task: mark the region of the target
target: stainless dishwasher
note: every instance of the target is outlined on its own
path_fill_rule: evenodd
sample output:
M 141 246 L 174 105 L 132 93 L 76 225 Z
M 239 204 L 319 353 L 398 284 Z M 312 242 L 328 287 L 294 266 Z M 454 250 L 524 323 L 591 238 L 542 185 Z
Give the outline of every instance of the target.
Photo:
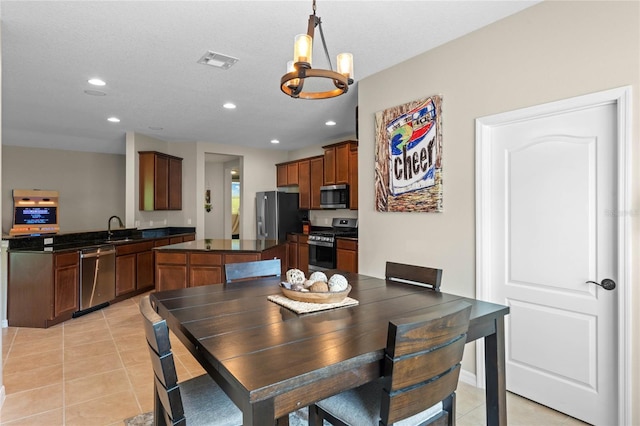
M 79 311 L 72 315 L 76 317 L 102 308 L 109 305 L 109 302 L 115 298 L 115 286 L 116 282 L 115 273 L 115 259 L 116 253 L 115 246 L 111 245 L 102 245 L 84 248 L 80 252 L 80 275 L 79 298 Z

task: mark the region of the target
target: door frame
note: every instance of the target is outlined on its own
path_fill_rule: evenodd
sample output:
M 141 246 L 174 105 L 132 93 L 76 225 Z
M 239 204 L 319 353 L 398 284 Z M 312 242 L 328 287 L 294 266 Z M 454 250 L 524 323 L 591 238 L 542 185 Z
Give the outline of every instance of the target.
M 632 345 L 631 324 L 632 279 L 631 262 L 631 133 L 631 118 L 632 92 L 631 85 L 617 88 L 484 117 L 476 119 L 476 253 L 476 299 L 499 303 L 504 302 L 494 300 L 492 262 L 491 253 L 493 229 L 491 223 L 493 195 L 491 189 L 491 147 L 494 128 L 540 117 L 554 115 L 604 104 L 615 104 L 617 108 L 617 161 L 618 171 L 617 178 L 618 200 L 617 210 L 609 213 L 617 218 L 618 233 L 617 238 L 618 260 L 617 270 L 618 342 L 618 424 L 629 424 L 631 420 L 631 349 Z M 476 386 L 484 388 L 484 345 L 476 344 Z

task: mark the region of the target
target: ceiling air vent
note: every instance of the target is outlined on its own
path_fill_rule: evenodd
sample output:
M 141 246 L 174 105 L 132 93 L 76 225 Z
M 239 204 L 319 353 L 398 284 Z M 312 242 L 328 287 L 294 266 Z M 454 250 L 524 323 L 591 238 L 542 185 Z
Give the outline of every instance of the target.
M 209 51 L 201 57 L 197 62 L 204 65 L 207 65 L 226 70 L 238 62 L 239 59 L 211 51 Z

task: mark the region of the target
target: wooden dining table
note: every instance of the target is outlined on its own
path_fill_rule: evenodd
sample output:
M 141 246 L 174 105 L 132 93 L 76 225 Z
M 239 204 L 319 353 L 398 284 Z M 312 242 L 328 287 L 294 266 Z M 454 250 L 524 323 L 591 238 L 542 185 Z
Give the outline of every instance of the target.
M 242 411 L 244 425 L 272 425 L 278 421 L 286 424 L 289 413 L 332 395 L 377 379 L 381 374 L 389 319 L 422 313 L 426 309 L 462 300 L 472 305 L 467 342 L 484 337 L 485 353 L 486 414 L 488 425 L 507 425 L 506 412 L 504 317 L 509 311 L 508 307 L 442 292 L 436 292 L 423 287 L 357 274 L 342 272 L 352 287 L 349 297 L 358 301 L 357 305 L 311 313 L 299 314 L 269 300 L 268 296 L 281 294 L 280 285 L 281 277 L 257 279 L 229 284 L 218 284 L 152 293 L 151 298 L 159 314 L 167 320 L 169 328 Z M 327 271 L 329 277 L 335 271 Z

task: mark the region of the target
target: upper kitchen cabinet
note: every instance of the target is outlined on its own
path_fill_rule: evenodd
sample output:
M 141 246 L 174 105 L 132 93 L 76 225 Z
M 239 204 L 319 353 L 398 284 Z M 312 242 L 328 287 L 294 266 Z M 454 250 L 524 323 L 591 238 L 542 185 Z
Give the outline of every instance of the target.
M 322 147 L 324 150 L 324 185 L 345 184 L 349 184 L 349 165 L 350 153 L 355 150 L 357 153 L 357 141 L 350 140 Z
M 283 163 L 276 165 L 277 169 L 277 187 L 293 186 L 297 186 L 299 183 L 299 165 L 297 160 L 293 162 Z
M 310 161 L 307 159 L 298 161 L 298 175 L 299 197 L 299 209 L 310 209 L 311 203 L 310 171 Z
M 177 157 L 154 151 L 139 151 L 139 178 L 140 180 L 139 209 L 148 211 L 155 210 L 182 210 L 182 158 Z
M 309 159 L 310 167 L 310 209 L 320 209 L 320 188 L 323 184 L 324 178 L 324 156 L 317 156 Z

